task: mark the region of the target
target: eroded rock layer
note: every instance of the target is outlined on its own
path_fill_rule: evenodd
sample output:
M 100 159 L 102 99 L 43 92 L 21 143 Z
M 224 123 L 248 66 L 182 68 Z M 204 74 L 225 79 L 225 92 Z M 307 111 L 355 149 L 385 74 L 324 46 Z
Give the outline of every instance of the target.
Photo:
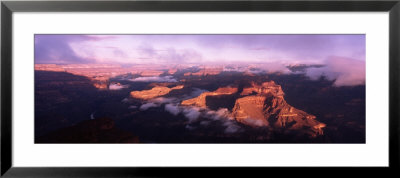
M 244 124 L 254 126 L 268 126 L 273 128 L 291 130 L 296 130 L 303 131 L 313 136 L 322 135 L 325 125 L 315 119 L 316 117 L 301 110 L 295 108 L 288 104 L 283 97 L 284 93 L 279 85 L 272 81 L 268 82 L 265 82 L 260 85 L 253 83 L 251 87 L 244 88 L 241 94 L 243 97 L 236 100 L 232 113 L 233 117 L 238 121 Z
M 132 91 L 130 94 L 130 96 L 134 98 L 146 100 L 154 98 L 165 95 L 172 91 L 172 90 L 176 90 L 181 89 L 185 86 L 183 85 L 179 85 L 171 88 L 163 86 L 158 86 L 151 88 L 153 89 L 148 90 L 136 91 Z

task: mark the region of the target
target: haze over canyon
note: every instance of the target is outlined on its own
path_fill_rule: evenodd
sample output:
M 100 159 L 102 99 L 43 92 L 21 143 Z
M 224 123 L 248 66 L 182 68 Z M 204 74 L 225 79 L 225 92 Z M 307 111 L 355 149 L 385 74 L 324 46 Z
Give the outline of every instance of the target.
M 35 143 L 365 143 L 365 74 L 366 70 L 365 35 L 361 34 L 194 34 L 136 34 L 113 35 L 35 34 Z
M 362 113 L 364 109 L 363 91 L 366 87 L 362 85 L 348 86 L 336 86 L 336 81 L 322 75 L 317 80 L 309 76 L 306 71 L 325 67 L 321 65 L 287 65 L 287 71 L 269 72 L 262 66 L 268 64 L 206 65 L 199 64 L 145 65 L 122 66 L 115 64 L 68 64 L 64 65 L 50 64 L 35 64 L 36 92 L 36 124 L 35 135 L 38 143 L 57 142 L 117 142 L 152 143 L 246 143 L 255 142 L 271 143 L 282 142 L 364 142 L 364 123 Z M 341 92 L 360 92 L 353 96 L 336 96 Z M 335 103 L 324 98 L 331 97 L 342 102 L 339 106 L 330 105 Z M 354 135 L 348 137 L 334 132 L 341 129 Z M 350 113 L 344 113 L 346 107 L 357 108 Z M 109 126 L 100 120 L 106 119 L 113 123 Z M 87 137 L 73 136 L 77 133 L 87 134 Z M 319 108 L 324 106 L 328 108 L 314 112 Z M 97 131 L 97 128 L 114 128 Z M 109 139 L 102 139 L 104 134 Z M 99 122 L 89 121 L 99 119 Z

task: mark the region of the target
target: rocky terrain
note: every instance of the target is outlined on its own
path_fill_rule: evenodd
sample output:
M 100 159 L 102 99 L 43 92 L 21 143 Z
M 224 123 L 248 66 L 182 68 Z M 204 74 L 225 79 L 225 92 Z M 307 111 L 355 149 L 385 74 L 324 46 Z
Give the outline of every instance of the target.
M 312 136 L 323 135 L 323 129 L 326 125 L 316 120 L 316 117 L 301 110 L 295 108 L 287 103 L 284 98 L 284 93 L 279 85 L 272 81 L 265 82 L 260 85 L 253 83 L 251 87 L 244 88 L 241 94 L 242 97 L 236 100 L 233 110 L 233 115 L 236 120 L 245 124 L 255 126 L 268 126 L 272 128 L 284 130 L 296 130 L 310 134 Z
M 297 73 L 261 73 L 255 64 L 248 67 L 239 65 L 213 66 L 186 65 L 156 66 L 141 65 L 131 66 L 82 64 L 76 65 L 35 64 L 35 138 L 37 143 L 61 143 L 84 142 L 96 143 L 137 142 L 127 138 L 140 137 L 140 143 L 365 143 L 365 85 L 346 87 L 337 87 L 333 85 L 334 81 L 322 77 L 317 80 L 309 78 L 300 72 L 307 69 L 308 64 L 287 67 Z M 111 118 L 113 124 L 108 124 L 110 119 L 102 118 Z M 90 134 L 86 137 L 81 135 Z
M 130 94 L 131 97 L 141 99 L 146 100 L 154 98 L 161 96 L 163 96 L 174 90 L 178 90 L 183 88 L 185 86 L 183 85 L 180 85 L 170 88 L 163 86 L 158 86 L 151 88 L 153 89 L 148 90 L 136 91 L 132 91 Z
M 296 130 L 300 132 L 303 132 L 314 137 L 318 135 L 323 135 L 323 129 L 326 124 L 317 121 L 315 116 L 295 108 L 287 103 L 284 98 L 284 93 L 280 85 L 278 85 L 273 81 L 267 81 L 259 85 L 254 82 L 252 82 L 250 87 L 243 88 L 239 96 L 237 96 L 231 115 L 235 120 L 249 126 L 260 127 L 267 127 L 275 129 L 291 131 Z M 226 95 L 232 95 L 238 92 L 238 88 L 232 87 L 223 87 L 211 92 L 203 92 L 200 96 L 182 101 L 181 104 L 185 106 L 197 106 L 203 108 L 207 108 L 207 98 Z

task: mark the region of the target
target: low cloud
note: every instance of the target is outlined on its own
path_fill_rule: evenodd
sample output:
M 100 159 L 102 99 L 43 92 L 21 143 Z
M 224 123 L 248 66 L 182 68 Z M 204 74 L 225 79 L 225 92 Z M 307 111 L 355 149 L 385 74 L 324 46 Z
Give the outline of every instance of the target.
M 235 133 L 239 131 L 240 130 L 240 126 L 238 126 L 234 121 L 234 117 L 233 119 L 232 115 L 227 108 L 221 108 L 216 111 L 210 110 L 206 112 L 206 117 L 211 118 L 209 119 L 217 120 L 221 121 L 223 126 L 225 126 L 225 128 L 224 132 L 229 134 L 230 133 Z
M 122 103 L 129 103 L 131 101 L 127 98 L 123 98 L 125 99 L 121 100 Z
M 286 73 L 284 74 L 290 73 L 290 71 L 286 66 L 284 63 L 276 62 L 272 62 L 274 63 L 267 63 L 258 65 L 258 67 L 267 72 L 268 73 L 278 73 L 276 72 L 282 73 Z
M 109 90 L 120 90 L 126 88 L 130 87 L 128 86 L 130 85 L 124 85 L 114 84 L 110 84 L 109 86 Z
M 193 88 L 193 90 L 189 95 L 185 95 L 183 98 L 183 100 L 194 98 L 200 96 L 202 93 L 207 92 L 209 91 L 207 90 L 206 90 L 198 88 Z
M 215 120 L 219 120 L 224 119 L 231 120 L 235 119 L 231 116 L 231 114 L 227 108 L 220 108 L 220 109 L 216 111 L 212 110 L 207 111 L 206 114 L 207 117 L 212 119 Z
M 198 88 L 193 88 L 193 91 L 191 92 L 191 96 L 194 97 L 200 96 L 202 93 L 207 92 L 209 91 L 207 90 L 206 90 Z
M 152 77 L 139 77 L 134 79 L 130 79 L 130 81 L 137 82 L 177 82 L 177 80 L 171 76 L 164 76 L 162 77 L 154 76 Z
M 243 122 L 249 125 L 261 127 L 262 126 L 264 126 L 264 124 L 262 120 L 250 118 L 247 118 L 243 120 Z
M 169 103 L 174 103 L 178 102 L 178 99 L 173 97 L 168 98 L 164 97 L 159 97 L 157 98 L 152 99 L 149 101 L 160 105 L 162 104 Z
M 158 107 L 160 105 L 153 103 L 148 103 L 141 105 L 139 109 L 143 111 L 144 111 L 150 108 L 154 107 Z
M 225 128 L 224 132 L 227 133 L 235 133 L 239 131 L 240 129 L 240 127 L 238 125 L 231 121 L 226 121 L 222 124 L 227 127 Z
M 211 119 L 212 120 L 216 120 L 220 121 L 225 128 L 224 132 L 227 133 L 234 133 L 240 131 L 241 127 L 238 125 L 236 123 L 231 115 L 230 111 L 226 108 L 222 108 L 217 110 L 217 111 L 201 108 L 192 106 L 179 106 L 179 104 L 175 103 L 169 103 L 165 105 L 165 111 L 166 111 L 176 116 L 177 115 L 181 113 L 188 119 L 189 123 L 193 123 L 197 121 L 200 117 L 205 118 Z M 207 126 L 212 122 L 209 120 L 202 120 L 200 123 L 201 126 Z M 195 126 L 191 126 L 187 125 L 187 129 L 189 130 L 193 130 Z
M 166 104 L 165 106 L 165 110 L 172 114 L 176 116 L 177 115 L 181 112 L 180 109 L 177 105 L 173 104 L 169 103 L 171 104 Z
M 365 61 L 350 58 L 334 56 L 330 56 L 325 60 L 317 62 L 319 63 L 313 62 L 297 62 L 297 64 L 313 65 L 317 65 L 320 67 L 309 67 L 305 69 L 305 74 L 313 80 L 318 80 L 321 76 L 325 76 L 329 80 L 335 80 L 334 85 L 339 87 L 342 86 L 350 86 L 361 85 L 365 84 L 365 78 L 366 66 Z M 300 73 L 298 72 L 291 72 L 287 66 L 294 63 L 286 62 L 270 62 L 261 64 L 245 66 L 245 65 L 234 66 L 234 65 L 226 67 L 224 70 L 226 71 L 247 72 L 254 74 L 265 74 L 276 73 L 289 74 Z
M 323 76 L 327 77 L 330 80 L 335 80 L 334 86 L 350 86 L 361 85 L 365 84 L 366 70 L 365 61 L 358 60 L 349 58 L 339 57 L 329 57 L 325 62 L 324 67 L 318 68 L 309 68 L 305 74 L 312 79 L 317 79 Z
M 224 68 L 224 71 L 237 72 L 246 72 L 254 74 L 265 74 L 278 73 L 276 72 L 283 73 L 290 73 L 290 70 L 285 66 L 287 65 L 281 62 L 269 62 L 267 63 L 262 63 L 255 65 L 243 65 L 233 66 L 235 65 L 229 66 Z
M 201 115 L 200 110 L 200 108 L 196 107 L 185 107 L 182 112 L 184 115 L 184 116 L 188 118 L 190 123 L 193 122 L 197 121 L 197 120 L 200 116 Z
M 141 105 L 139 109 L 142 110 L 146 110 L 150 108 L 156 107 L 160 107 L 162 104 L 175 102 L 178 100 L 175 98 L 171 98 L 160 97 L 150 100 L 149 101 L 149 102 L 142 105 Z
M 227 108 L 221 108 L 215 111 L 209 109 L 192 106 L 183 106 L 179 105 L 179 99 L 175 98 L 168 98 L 160 97 L 154 99 L 147 103 L 141 105 L 139 109 L 143 111 L 150 108 L 159 107 L 164 103 L 164 110 L 169 113 L 175 116 L 182 114 L 188 119 L 188 125 L 186 125 L 186 129 L 191 130 L 195 129 L 195 126 L 189 124 L 197 122 L 199 118 L 203 118 L 206 120 L 201 120 L 200 123 L 201 126 L 208 126 L 212 121 L 210 120 L 220 121 L 225 128 L 224 132 L 229 134 L 230 133 L 234 133 L 240 131 L 241 127 L 236 123 L 230 112 Z M 129 106 L 129 109 L 136 109 L 136 106 Z
M 142 110 L 146 110 L 153 107 L 159 107 L 164 103 L 164 110 L 169 113 L 175 116 L 182 114 L 188 119 L 189 124 L 196 122 L 201 118 L 214 120 L 219 121 L 225 128 L 224 133 L 234 133 L 240 131 L 241 127 L 235 122 L 230 111 L 226 108 L 221 108 L 215 111 L 210 109 L 197 107 L 193 106 L 183 106 L 179 105 L 180 100 L 177 98 L 170 98 L 160 97 L 150 100 L 150 102 L 142 105 L 139 109 Z M 199 122 L 201 126 L 207 126 L 212 122 L 209 120 L 203 120 Z M 187 125 L 185 129 L 192 130 L 196 127 L 192 125 Z M 204 90 L 196 89 L 195 92 L 198 95 Z
M 137 106 L 133 105 L 132 105 L 127 108 L 131 109 L 137 109 Z

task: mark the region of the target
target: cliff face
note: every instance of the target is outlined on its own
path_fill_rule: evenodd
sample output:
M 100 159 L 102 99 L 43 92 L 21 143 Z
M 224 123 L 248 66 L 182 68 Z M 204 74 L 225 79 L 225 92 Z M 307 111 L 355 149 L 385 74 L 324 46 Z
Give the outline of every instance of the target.
M 260 85 L 256 84 L 257 83 L 252 82 L 251 87 L 249 87 L 243 88 L 243 90 L 241 94 L 243 96 L 254 94 L 271 94 L 277 97 L 283 97 L 284 93 L 280 85 L 275 84 L 275 82 L 273 81 L 268 81 L 270 82 L 265 82 Z
M 183 85 L 179 85 L 171 88 L 163 86 L 158 86 L 151 88 L 153 89 L 147 90 L 137 91 L 133 91 L 130 93 L 131 97 L 139 99 L 147 100 L 150 99 L 165 95 L 172 91 L 173 90 L 181 89 L 185 86 Z
M 239 90 L 237 88 L 229 87 L 222 87 L 224 88 L 220 88 L 212 92 L 205 92 L 203 93 L 199 96 L 191 99 L 185 100 L 180 103 L 183 105 L 189 105 L 198 106 L 204 108 L 206 108 L 207 107 L 206 102 L 206 97 L 210 96 L 225 95 L 230 95 L 235 93 Z
M 266 82 L 260 85 L 253 83 L 251 87 L 245 88 L 241 94 L 243 97 L 236 100 L 232 113 L 233 117 L 238 121 L 247 125 L 256 126 L 267 126 L 278 129 L 299 130 L 304 131 L 312 136 L 322 135 L 325 124 L 315 120 L 316 117 L 301 110 L 295 108 L 288 104 L 283 97 L 284 93 L 279 85 L 275 84 L 272 80 L 271 82 Z
M 269 124 L 265 116 L 266 112 L 264 112 L 265 104 L 264 106 L 265 100 L 266 98 L 262 96 L 249 96 L 241 98 L 240 98 L 236 100 L 232 115 L 238 121 L 242 123 L 247 125 L 258 126 L 268 126 Z

